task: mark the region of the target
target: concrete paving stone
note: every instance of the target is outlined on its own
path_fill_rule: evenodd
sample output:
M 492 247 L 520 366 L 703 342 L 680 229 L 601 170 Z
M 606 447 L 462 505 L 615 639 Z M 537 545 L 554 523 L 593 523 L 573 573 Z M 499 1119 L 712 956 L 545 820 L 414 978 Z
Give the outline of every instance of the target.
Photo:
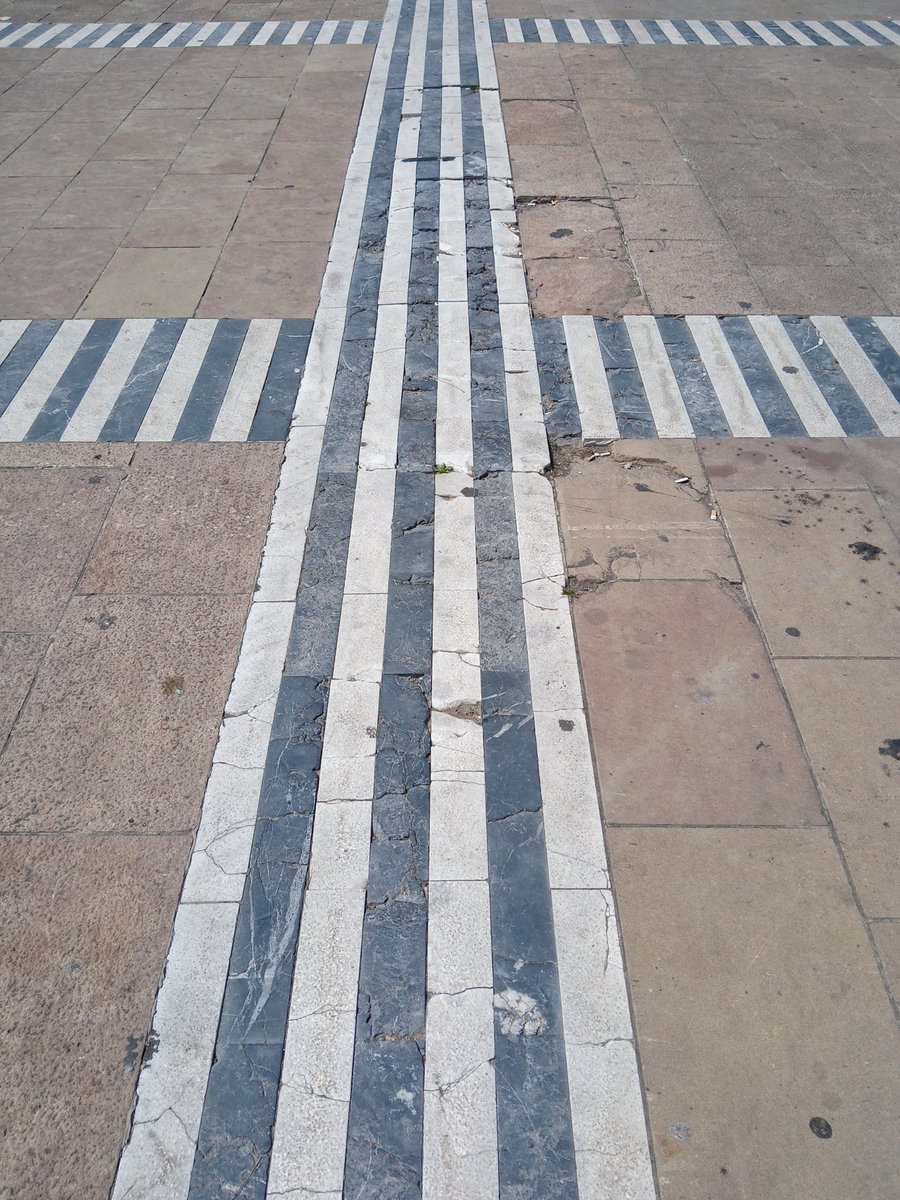
M 602 171 L 611 184 L 620 184 L 632 187 L 643 185 L 692 185 L 696 183 L 696 179 L 681 149 L 669 134 L 660 140 L 636 142 L 627 136 L 611 139 L 604 137 L 594 143 Z
M 90 74 L 49 76 L 39 77 L 36 73 L 32 73 L 0 95 L 0 113 L 43 111 L 50 113 L 54 112 L 90 80 Z
M 721 525 L 708 519 L 703 469 L 694 442 L 667 438 L 649 458 L 645 441 L 617 440 L 611 457 L 592 461 L 576 457 L 569 471 L 555 475 L 556 495 L 566 554 L 568 579 L 588 583 L 630 579 L 698 579 L 723 578 L 739 582 L 740 575 Z M 674 480 L 686 477 L 690 482 L 678 485 Z M 629 471 L 623 470 L 623 462 L 633 463 Z
M 619 242 L 620 230 L 618 218 L 610 201 L 576 203 L 563 201 L 553 204 L 526 206 L 517 211 L 525 259 L 554 257 L 569 258 L 602 253 L 612 230 L 614 246 Z
M 187 109 L 208 109 L 221 92 L 229 72 L 192 69 L 186 69 L 175 66 L 160 78 L 146 94 L 142 101 L 142 108 Z
M 78 187 L 104 188 L 109 187 L 120 187 L 141 188 L 145 186 L 155 188 L 169 171 L 171 164 L 170 159 L 94 159 L 86 164 L 74 179 Z M 6 191 L 6 183 L 2 188 Z
M 577 106 L 571 102 L 552 100 L 510 100 L 503 103 L 503 117 L 510 144 L 523 143 L 534 145 L 579 145 L 585 141 L 585 127 Z
M 671 136 L 670 132 L 654 104 L 644 99 L 638 100 L 619 99 L 613 95 L 597 98 L 579 98 L 579 109 L 592 141 L 600 149 L 607 143 L 626 139 L 631 142 L 641 142 L 665 140 Z
M 608 822 L 632 824 L 813 825 L 824 821 L 797 735 L 755 623 L 737 588 L 720 582 L 650 581 L 620 582 L 577 597 L 574 607 L 578 642 L 603 805 Z
M 846 265 L 849 261 L 845 253 L 799 195 L 788 184 L 779 196 L 748 197 L 744 196 L 724 196 L 716 201 L 715 211 L 743 257 L 752 265 L 784 267 L 787 262 L 792 270 L 802 270 L 809 263 L 831 267 Z M 796 311 L 817 311 L 804 308 Z M 842 312 L 839 308 L 827 311 Z
M 0 180 L 0 227 L 24 226 L 29 227 L 40 217 L 59 195 L 69 182 L 70 178 L 67 174 L 47 177 L 35 177 L 7 178 Z
M 194 132 L 203 115 L 203 109 L 186 109 L 170 110 L 139 107 L 125 119 L 120 127 L 95 155 L 96 159 L 167 159 L 171 162 L 176 159 Z
M 220 253 L 219 247 L 149 249 L 137 248 L 119 248 L 78 311 L 78 315 L 84 317 L 145 316 L 193 316 L 209 282 Z
M 249 593 L 253 590 L 283 451 L 280 444 L 252 443 L 241 445 L 139 445 L 127 478 L 120 489 L 77 588 L 81 594 L 150 594 Z
M 858 439 L 845 443 L 832 438 L 761 439 L 757 438 L 698 439 L 696 446 L 715 493 L 734 490 L 777 489 L 848 489 L 865 488 L 866 481 L 852 451 Z M 891 444 L 882 439 L 877 439 L 878 444 Z M 876 439 L 863 439 L 873 443 Z
M 743 100 L 740 109 L 742 118 L 753 139 L 778 139 L 797 140 L 827 136 L 822 124 L 808 106 L 802 103 L 781 103 L 764 100 Z
M 24 710 L 0 762 L 0 781 L 5 799 L 1 827 L 8 832 L 81 831 L 169 832 L 191 830 L 195 824 L 232 675 L 247 609 L 246 596 L 79 596 L 71 600 Z
M 555 316 L 588 314 L 611 318 L 628 313 L 648 311 L 642 299 L 622 243 L 618 252 L 603 256 L 589 256 L 573 259 L 533 259 L 527 262 L 528 289 L 533 312 L 537 316 Z
M 55 630 L 71 592 L 80 575 L 118 487 L 123 472 L 117 470 L 93 472 L 90 468 L 56 472 L 11 470 L 0 470 L 0 560 L 2 567 L 0 622 L 4 631 L 26 633 Z
M 308 46 L 285 46 L 271 45 L 254 48 L 243 56 L 233 72 L 232 79 L 277 77 L 284 76 L 295 78 L 302 69 L 310 50 Z M 277 19 L 291 19 L 289 16 Z
M 213 120 L 207 117 L 197 128 L 173 165 L 173 172 L 196 174 L 239 174 L 255 172 L 259 166 L 277 123 L 271 120 Z
M 701 96 L 697 99 L 665 102 L 656 100 L 657 108 L 674 136 L 681 144 L 688 145 L 696 141 L 707 143 L 753 143 L 753 132 L 743 120 L 743 101 L 739 109 L 731 105 L 721 97 L 715 102 Z
M 257 317 L 314 318 L 329 246 L 320 242 L 247 242 L 228 239 L 198 310 L 198 316 L 240 317 L 251 311 Z
M 778 669 L 827 808 L 844 852 L 863 909 L 869 917 L 900 917 L 900 903 L 896 883 L 897 860 L 900 855 L 900 830 L 895 819 L 900 770 L 898 743 L 894 736 L 900 696 L 900 663 L 895 660 L 784 660 L 779 661 Z
M 546 196 L 555 195 L 601 197 L 608 195 L 607 185 L 591 145 L 586 139 L 581 145 L 543 145 L 511 144 L 510 149 L 514 186 L 517 197 Z
M 744 574 L 745 580 L 774 656 L 888 656 L 900 654 L 900 631 L 894 618 L 885 619 L 896 597 L 900 549 L 874 498 L 863 491 L 828 490 L 735 491 L 719 493 L 719 506 Z
M 854 438 L 847 443 L 853 458 L 876 498 L 886 519 L 896 534 L 900 538 L 900 443 L 897 439 L 875 438 Z
M 75 174 L 83 167 L 110 136 L 111 130 L 106 122 L 59 122 L 50 120 L 39 129 L 0 165 L 0 175 L 21 176 Z
M 67 229 L 76 228 L 120 229 L 123 235 L 144 207 L 152 192 L 152 187 L 138 188 L 131 187 L 95 188 L 78 187 L 73 183 L 68 186 L 35 224 L 38 229 L 49 228 Z
M 45 636 L 21 634 L 0 634 L 0 674 L 5 682 L 0 697 L 0 748 L 4 744 L 11 731 L 40 665 L 48 640 Z
M 900 922 L 886 921 L 876 923 L 871 927 L 880 957 L 891 988 L 895 1003 L 900 1003 Z
M 693 142 L 685 147 L 684 153 L 697 181 L 710 197 L 731 196 L 781 196 L 785 189 L 785 176 L 775 161 L 771 147 L 727 142 Z
M 848 189 L 857 191 L 869 184 L 875 186 L 875 180 L 837 138 L 820 132 L 816 132 L 809 136 L 772 139 L 769 144 L 770 155 L 784 176 L 797 186 L 813 189 L 821 198 L 822 207 L 829 208 L 833 198 L 830 194 L 830 189 Z
M 845 316 L 862 315 L 885 311 L 885 302 L 868 283 L 862 273 L 853 265 L 811 263 L 803 257 L 799 257 L 789 266 L 751 264 L 752 273 L 766 298 L 771 311 L 785 314 L 838 312 Z M 896 311 L 898 296 L 889 305 L 891 313 Z
M 625 193 L 622 188 L 613 189 L 613 195 L 626 237 L 630 239 L 664 238 L 668 240 L 720 240 L 723 232 L 721 222 L 700 187 L 687 185 L 676 186 L 641 185 L 636 190 L 637 194 Z
M 294 78 L 289 76 L 250 77 L 248 78 L 233 78 L 224 84 L 208 114 L 209 119 L 276 119 L 281 116 L 293 90 Z
M 659 830 L 611 829 L 611 853 L 661 1193 L 665 1200 L 695 1200 L 699 1196 L 778 1200 L 809 1195 L 835 1200 L 853 1196 L 890 1200 L 896 1190 L 897 1132 L 893 1117 L 900 1099 L 893 1047 L 896 1033 L 876 964 L 830 835 L 827 830 Z M 825 1118 L 835 1131 L 830 1140 L 822 1141 L 809 1128 L 813 1117 Z
M 273 138 L 256 173 L 253 186 L 283 188 L 287 186 L 296 186 L 311 171 L 320 192 L 340 195 L 344 183 L 351 146 L 347 144 L 311 144 L 304 155 L 302 143 L 282 141 L 276 144 Z
M 112 467 L 128 467 L 135 452 L 134 446 L 126 443 L 45 443 L 6 442 L 0 444 L 0 468 L 42 468 L 59 469 L 85 467 L 99 468 Z
M 313 197 L 296 188 L 270 189 L 252 189 L 240 210 L 232 234 L 231 242 L 283 241 L 286 235 L 300 233 L 311 242 L 330 243 L 339 198 L 336 194 L 323 196 L 319 187 L 312 187 Z
M 248 175 L 213 176 L 177 174 L 171 173 L 164 179 L 126 235 L 123 245 L 134 247 L 221 246 L 226 241 L 247 194 L 250 179 Z
M 154 999 L 190 845 L 188 836 L 169 835 L 150 838 L 104 836 L 2 837 L 0 845 L 4 889 L 0 901 L 0 983 L 4 993 L 4 1036 L 0 1050 L 7 1114 L 0 1140 L 4 1182 L 20 1200 L 44 1200 L 51 1196 L 106 1196 L 111 1188 L 120 1150 L 126 1134 L 138 1069 L 150 1029 Z
M 0 155 L 4 159 L 26 141 L 48 118 L 47 112 L 23 112 L 7 113 L 3 115 L 2 127 L 0 127 Z
M 722 93 L 712 80 L 703 72 L 701 62 L 695 61 L 693 69 L 689 63 L 682 65 L 668 64 L 662 59 L 658 66 L 649 65 L 641 67 L 635 73 L 640 86 L 646 97 L 661 105 L 703 104 L 717 106 L 722 103 Z
M 628 238 L 628 248 L 638 280 L 652 312 L 658 314 L 723 314 L 767 313 L 772 310 L 755 280 L 724 233 L 716 240 L 681 240 Z

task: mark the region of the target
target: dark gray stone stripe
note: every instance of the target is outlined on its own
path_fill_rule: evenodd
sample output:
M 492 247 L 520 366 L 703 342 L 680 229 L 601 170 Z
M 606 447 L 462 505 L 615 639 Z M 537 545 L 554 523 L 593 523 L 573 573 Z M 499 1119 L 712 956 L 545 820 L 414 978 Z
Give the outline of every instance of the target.
M 683 19 L 674 19 L 672 23 L 688 44 L 700 44 L 700 40 L 699 36 L 693 28 L 687 24 L 687 21 Z M 762 42 L 761 37 L 758 41 Z
M 509 1039 L 494 1025 L 500 1200 L 575 1200 L 577 1188 L 559 988 L 525 636 L 522 588 L 518 557 L 505 382 L 485 168 L 466 182 L 470 317 L 472 321 L 473 435 L 475 458 L 475 514 L 482 680 L 482 703 L 494 989 L 498 994 L 511 987 L 534 998 L 548 1023 L 543 1035 Z M 467 162 L 485 158 L 479 94 L 463 88 L 462 103 Z M 474 44 L 470 4 L 460 5 L 460 43 Z
M 109 414 L 99 435 L 99 441 L 133 441 L 141 425 L 180 338 L 186 322 L 184 318 L 163 318 L 156 321 L 148 336 L 126 381 Z
M 492 43 L 506 43 L 508 40 L 505 23 L 503 19 L 492 18 L 489 23 L 490 24 Z
M 173 436 L 173 441 L 198 441 L 209 440 L 219 412 L 250 324 L 249 320 L 221 319 L 217 325 Z
M 774 436 L 806 436 L 806 430 L 771 362 L 760 343 L 750 322 L 744 317 L 733 316 L 720 318 L 719 323 L 769 432 Z
M 569 361 L 564 329 L 561 318 L 537 318 L 532 321 L 532 326 L 541 390 L 541 398 L 545 425 L 551 442 L 561 438 L 582 436 L 582 430 Z
M 749 26 L 745 20 L 738 20 L 734 22 L 736 28 L 745 35 L 750 42 L 755 45 L 765 45 L 766 43 L 760 34 Z
M 57 320 L 41 320 L 30 323 L 0 366 L 0 416 L 5 411 L 61 326 L 62 322 Z
M 900 357 L 875 323 L 871 317 L 852 317 L 844 319 L 846 324 L 899 404 L 900 402 Z
M 717 21 L 706 20 L 701 22 L 706 29 L 710 32 L 719 44 L 732 46 L 734 42 L 719 25 Z
M 26 434 L 25 441 L 58 441 L 85 392 L 92 381 L 123 324 L 122 320 L 113 319 L 94 322 L 75 354 Z
M 657 432 L 626 326 L 621 322 L 595 318 L 595 325 L 620 434 L 624 438 L 640 438 L 655 437 Z
M 287 437 L 309 345 L 313 322 L 307 319 L 290 319 L 282 322 L 266 379 L 248 436 L 249 441 L 283 440 Z
M 880 436 L 881 432 L 873 417 L 843 373 L 837 361 L 817 329 L 808 318 L 794 317 L 782 317 L 781 321 L 796 348 L 801 355 L 815 382 L 846 433 L 850 436 Z
M 264 776 L 248 874 L 240 906 L 213 1063 L 210 1072 L 189 1193 L 190 1200 L 207 1200 L 240 1194 L 243 1200 L 264 1200 L 288 1014 L 294 958 L 302 918 L 329 681 L 334 666 L 357 477 L 357 463 L 366 385 L 371 364 L 371 339 L 352 308 L 348 315 L 336 381 L 329 408 L 290 639 Z M 387 200 L 379 183 L 395 152 L 399 106 L 383 112 L 364 210 L 360 249 L 387 219 Z M 400 26 L 408 31 L 395 42 L 391 66 L 405 67 L 413 0 L 406 0 Z M 355 271 L 351 284 L 351 307 L 368 285 L 377 289 L 377 274 Z
M 683 318 L 658 318 L 657 323 L 664 345 L 695 434 L 699 437 L 729 437 L 731 432 L 714 387 L 708 375 L 689 328 Z

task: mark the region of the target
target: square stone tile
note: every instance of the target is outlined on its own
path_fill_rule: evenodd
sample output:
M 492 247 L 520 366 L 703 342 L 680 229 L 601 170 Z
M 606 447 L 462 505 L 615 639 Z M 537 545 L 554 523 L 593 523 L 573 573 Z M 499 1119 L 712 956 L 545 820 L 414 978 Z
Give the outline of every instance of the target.
M 526 258 L 545 258 L 549 257 L 572 258 L 603 252 L 612 230 L 614 246 L 620 242 L 620 224 L 610 201 L 567 202 L 563 200 L 555 204 L 524 206 L 518 211 L 519 225 Z
M 885 303 L 860 271 L 851 264 L 828 265 L 801 259 L 793 266 L 751 265 L 753 275 L 764 294 L 772 312 L 788 314 L 823 313 L 839 313 L 844 316 L 869 315 L 885 311 Z M 893 312 L 896 304 L 888 304 L 889 311 Z
M 135 247 L 222 246 L 228 237 L 248 190 L 250 175 L 213 176 L 173 174 L 167 176 L 153 194 L 146 208 L 131 227 L 124 241 L 125 246 Z
M 716 492 L 737 490 L 836 489 L 852 489 L 865 488 L 865 481 L 854 460 L 852 449 L 854 439 L 847 442 L 832 438 L 800 438 L 778 439 L 742 438 L 707 439 L 697 440 L 697 448 L 709 479 Z
M 38 130 L 0 165 L 0 175 L 25 176 L 40 176 L 66 174 L 75 175 L 103 144 L 112 132 L 107 122 L 63 122 L 51 120 Z
M 204 114 L 204 109 L 180 109 L 176 110 L 138 107 L 96 153 L 95 158 L 100 160 L 141 159 L 174 161 L 190 138 Z
M 247 609 L 247 596 L 79 596 L 71 601 L 14 732 L 0 761 L 0 788 L 5 798 L 0 827 L 7 832 L 72 831 L 170 832 L 191 830 L 195 825 L 234 668 Z
M 218 95 L 208 114 L 209 119 L 278 119 L 283 113 L 294 86 L 294 79 L 289 76 L 264 76 L 247 78 L 234 78 L 227 81 Z
M 229 238 L 198 310 L 198 316 L 217 317 L 242 317 L 251 312 L 255 317 L 314 318 L 328 251 L 327 243 L 297 242 L 246 242 Z
M 707 579 L 721 577 L 737 581 L 741 579 L 720 523 L 710 521 L 705 501 L 703 470 L 692 441 L 668 439 L 658 442 L 621 440 L 613 444 L 609 458 L 576 458 L 568 472 L 555 475 L 554 481 L 570 579 L 580 582 L 607 582 L 626 579 Z M 674 480 L 687 476 L 690 482 L 678 486 Z M 622 469 L 625 462 L 633 464 L 628 471 Z
M 120 239 L 119 231 L 104 229 L 73 229 L 69 230 L 34 230 L 24 235 L 0 266 L 0 317 L 19 318 L 24 316 L 66 319 L 75 316 L 84 299 L 114 254 Z M 132 312 L 111 315 L 137 315 Z
M 249 193 L 238 215 L 231 237 L 232 242 L 282 242 L 287 233 L 292 232 L 302 235 L 306 241 L 330 244 L 335 221 L 338 198 L 335 194 L 321 195 L 318 188 L 253 188 Z
M 895 1000 L 900 1002 L 900 922 L 876 922 L 872 928 L 877 947 L 883 963 Z
M 108 467 L 128 467 L 136 449 L 132 443 L 74 443 L 0 442 L 0 468 L 48 468 L 59 469 L 83 467 L 99 468 Z
M 556 100 L 510 100 L 503 103 L 503 116 L 510 145 L 522 144 L 539 145 L 579 145 L 585 141 L 585 127 L 577 106 L 571 102 Z
M 576 598 L 574 606 L 579 650 L 603 805 L 607 821 L 631 824 L 820 824 L 824 818 L 796 733 L 757 629 L 737 587 L 716 582 L 619 582 Z
M 670 136 L 664 136 L 657 140 L 639 142 L 625 135 L 616 138 L 594 135 L 594 143 L 602 171 L 610 183 L 626 185 L 630 188 L 640 185 L 694 185 L 696 180 L 682 150 Z
M 193 316 L 207 286 L 220 253 L 220 247 L 150 249 L 138 248 L 119 248 L 78 311 L 80 317 L 132 317 Z
M 635 270 L 652 312 L 660 315 L 769 313 L 769 305 L 752 275 L 722 231 L 715 240 L 681 240 L 628 238 L 628 246 Z
M 254 47 L 252 53 L 245 54 L 233 71 L 233 79 L 244 78 L 260 78 L 286 76 L 294 79 L 302 70 L 311 48 L 307 46 L 288 46 L 270 45 L 259 47 Z M 293 19 L 287 15 L 276 19 Z
M 7 632 L 30 633 L 54 631 L 86 562 L 122 478 L 122 471 L 78 469 L 62 471 L 0 470 L 0 628 Z
M 847 445 L 855 461 L 877 499 L 884 515 L 898 537 L 900 537 L 900 438 L 855 438 L 847 440 Z
M 524 99 L 543 100 L 573 100 L 574 94 L 572 86 L 558 56 L 549 57 L 542 45 L 540 57 L 516 63 L 497 63 L 501 97 L 504 101 Z M 522 48 L 533 49 L 529 46 Z
M 125 187 L 139 189 L 146 186 L 152 189 L 157 186 L 170 169 L 171 163 L 169 159 L 101 159 L 95 158 L 86 164 L 76 177 L 76 186 L 88 188 L 106 188 Z
M 897 541 L 873 498 L 864 491 L 724 491 L 719 498 L 720 508 L 771 650 L 776 656 L 900 656 L 900 628 L 896 619 L 897 573 L 900 562 Z
M 4 997 L 4 1035 L 0 1043 L 0 1060 L 7 1111 L 0 1137 L 4 1181 L 15 1180 L 10 1192 L 23 1200 L 44 1200 L 52 1196 L 106 1196 L 110 1191 L 129 1120 L 140 1059 L 150 1028 L 155 996 L 171 933 L 171 925 L 190 848 L 189 835 L 152 837 L 0 837 L 0 871 L 5 882 L 0 897 L 0 984 Z
M 900 743 L 897 739 L 897 714 L 900 710 L 900 661 L 896 660 L 780 660 L 779 671 L 826 804 L 847 857 L 849 868 L 866 914 L 872 917 L 900 917 L 900 894 L 897 887 L 897 864 L 900 859 L 900 823 L 896 820 L 897 798 L 900 793 Z
M 629 239 L 702 240 L 721 241 L 723 236 L 722 226 L 709 202 L 700 188 L 692 185 L 674 186 L 645 185 L 637 189 L 637 196 L 630 190 L 614 189 L 616 204 L 626 235 Z
M 73 183 L 69 185 L 36 223 L 37 228 L 93 228 L 121 230 L 123 235 L 144 207 L 152 192 L 152 187 L 140 188 L 119 187 L 107 188 L 90 188 L 80 187 Z
M 583 144 L 567 145 L 544 145 L 510 144 L 514 191 L 518 197 L 547 196 L 607 196 L 607 185 L 590 143 L 585 140 Z
M 21 226 L 30 226 L 41 216 L 59 195 L 70 181 L 70 175 L 58 175 L 50 177 L 6 178 L 0 180 L 0 227 Z
M 130 472 L 117 496 L 79 584 L 79 592 L 86 594 L 152 594 L 251 593 L 254 587 L 283 452 L 280 445 L 251 443 L 234 445 L 149 444 L 138 446 Z
M 620 240 L 609 254 L 573 258 L 534 258 L 526 261 L 528 289 L 533 312 L 536 316 L 589 315 L 613 318 L 629 313 L 643 313 L 648 311 L 632 272 L 624 245 Z
M 172 171 L 193 174 L 225 174 L 254 173 L 259 166 L 276 126 L 276 122 L 271 120 L 213 120 L 208 117 L 199 125 L 175 162 Z
M 0 748 L 7 738 L 34 679 L 47 645 L 47 637 L 22 634 L 0 634 L 0 676 L 3 680 L 3 687 L 0 691 Z
M 696 1200 L 701 1197 L 753 1200 L 814 1196 L 826 1200 L 859 1196 L 889 1200 L 895 1190 L 895 1113 L 900 1103 L 892 1014 L 868 941 L 828 830 L 613 830 L 610 847 L 651 1128 L 662 1191 L 667 1200 Z M 834 1129 L 831 1140 L 821 1141 L 809 1128 L 813 1117 L 825 1118 Z

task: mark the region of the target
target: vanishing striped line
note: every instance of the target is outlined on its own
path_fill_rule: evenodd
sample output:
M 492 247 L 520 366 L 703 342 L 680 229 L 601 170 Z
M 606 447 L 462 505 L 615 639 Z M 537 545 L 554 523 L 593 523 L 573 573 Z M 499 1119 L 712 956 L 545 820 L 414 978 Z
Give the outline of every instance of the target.
M 900 31 L 891 20 L 856 19 L 852 21 L 719 20 L 668 19 L 505 18 L 489 20 L 490 39 L 496 43 L 542 42 L 547 43 L 594 43 L 616 45 L 688 44 L 718 46 L 794 46 L 799 47 L 865 45 L 870 46 L 900 44 Z
M 151 45 L 162 47 L 174 46 L 229 45 L 257 46 L 275 44 L 305 44 L 326 45 L 375 43 L 382 23 L 368 20 L 326 21 L 245 21 L 118 23 L 29 23 L 0 25 L 0 47 L 69 49 L 74 48 L 128 48 Z

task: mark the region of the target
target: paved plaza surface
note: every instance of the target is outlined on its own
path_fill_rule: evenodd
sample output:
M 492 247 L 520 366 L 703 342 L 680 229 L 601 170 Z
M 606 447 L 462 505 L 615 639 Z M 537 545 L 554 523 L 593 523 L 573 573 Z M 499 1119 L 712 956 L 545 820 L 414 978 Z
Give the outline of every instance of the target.
M 898 1006 L 900 999 L 900 6 L 849 9 L 839 0 L 599 4 L 599 0 L 119 0 L 10 0 L 0 15 L 0 1197 L 19 1200 L 303 1200 L 895 1200 L 900 1193 Z

